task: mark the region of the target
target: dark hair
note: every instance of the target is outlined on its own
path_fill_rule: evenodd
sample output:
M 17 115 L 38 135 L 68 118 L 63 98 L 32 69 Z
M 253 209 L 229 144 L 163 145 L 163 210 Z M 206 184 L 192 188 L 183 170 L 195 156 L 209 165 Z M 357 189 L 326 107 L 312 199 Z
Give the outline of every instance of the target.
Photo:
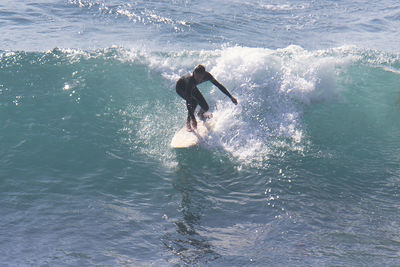
M 194 70 L 194 72 L 200 74 L 205 73 L 205 71 L 206 71 L 204 66 L 202 65 L 198 65 Z

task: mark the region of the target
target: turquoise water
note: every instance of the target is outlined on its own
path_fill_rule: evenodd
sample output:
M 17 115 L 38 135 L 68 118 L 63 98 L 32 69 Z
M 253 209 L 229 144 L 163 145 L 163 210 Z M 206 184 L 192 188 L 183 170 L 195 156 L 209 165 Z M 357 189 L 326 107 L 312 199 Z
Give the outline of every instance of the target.
M 400 261 L 399 208 L 400 160 L 400 65 L 397 30 L 400 6 L 393 1 L 376 2 L 302 1 L 211 2 L 206 6 L 194 1 L 141 1 L 72 1 L 1 4 L 1 23 L 6 34 L 0 42 L 0 215 L 0 260 L 4 266 L 362 266 L 397 266 Z M 206 65 L 207 69 L 239 99 L 236 107 L 210 83 L 201 84 L 200 88 L 218 120 L 214 132 L 198 147 L 185 150 L 173 150 L 169 146 L 172 136 L 184 123 L 186 115 L 184 102 L 175 94 L 175 81 L 199 63 Z

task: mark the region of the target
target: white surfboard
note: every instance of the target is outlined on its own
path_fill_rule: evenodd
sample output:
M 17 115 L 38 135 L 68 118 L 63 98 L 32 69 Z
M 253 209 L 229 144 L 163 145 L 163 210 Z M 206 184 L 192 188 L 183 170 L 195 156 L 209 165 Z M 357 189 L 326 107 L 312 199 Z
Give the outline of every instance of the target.
M 199 145 L 208 135 L 212 130 L 215 124 L 215 122 L 214 118 L 210 118 L 212 119 L 209 119 L 204 122 L 201 120 L 197 120 L 197 128 L 196 130 L 188 131 L 185 124 L 178 132 L 176 132 L 170 144 L 172 148 L 188 148 Z

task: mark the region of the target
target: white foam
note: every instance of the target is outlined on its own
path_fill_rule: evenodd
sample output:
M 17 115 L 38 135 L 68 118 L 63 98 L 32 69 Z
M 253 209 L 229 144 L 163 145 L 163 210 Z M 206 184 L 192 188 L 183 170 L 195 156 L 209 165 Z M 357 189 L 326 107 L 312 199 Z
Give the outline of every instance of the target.
M 400 74 L 400 69 L 392 68 L 394 67 L 385 66 L 383 67 L 382 68 L 382 69 L 388 72 L 391 72 L 396 74 Z
M 239 103 L 236 107 L 230 100 L 215 87 L 208 83 L 200 85 L 201 91 L 219 119 L 215 128 L 215 132 L 209 141 L 209 145 L 221 148 L 229 153 L 235 159 L 244 164 L 250 164 L 258 167 L 266 165 L 271 155 L 280 155 L 282 149 L 302 152 L 307 144 L 306 135 L 302 119 L 304 108 L 316 102 L 327 101 L 334 101 L 341 93 L 336 83 L 338 69 L 342 68 L 356 59 L 351 52 L 351 48 L 347 48 L 313 51 L 307 51 L 298 46 L 292 46 L 282 49 L 274 50 L 263 48 L 253 48 L 236 46 L 210 51 L 186 51 L 171 53 L 158 53 L 150 52 L 142 53 L 141 59 L 153 70 L 160 73 L 166 80 L 171 94 L 175 94 L 175 83 L 180 76 L 192 71 L 197 64 L 204 64 L 214 77 L 224 85 L 238 99 Z M 183 100 L 176 96 L 176 105 L 182 105 L 182 122 L 186 117 Z
M 227 98 L 214 88 L 211 93 L 217 99 L 218 116 L 223 118 L 223 122 L 219 127 L 220 141 L 220 145 L 241 161 L 253 164 L 263 162 L 280 147 L 284 141 L 292 150 L 302 150 L 305 136 L 302 118 L 304 107 L 315 102 L 334 100 L 341 92 L 336 85 L 337 67 L 345 65 L 352 61 L 346 56 L 340 58 L 329 51 L 319 51 L 309 52 L 297 46 L 290 46 L 284 49 L 274 50 L 260 48 L 232 47 L 221 50 L 219 55 L 215 60 L 215 64 L 211 66 L 211 72 L 220 82 L 224 84 L 239 101 L 239 106 L 233 106 Z
M 309 8 L 309 4 L 300 4 L 296 5 L 286 4 L 261 4 L 260 7 L 266 9 L 266 10 L 277 11 L 286 11 L 301 10 Z

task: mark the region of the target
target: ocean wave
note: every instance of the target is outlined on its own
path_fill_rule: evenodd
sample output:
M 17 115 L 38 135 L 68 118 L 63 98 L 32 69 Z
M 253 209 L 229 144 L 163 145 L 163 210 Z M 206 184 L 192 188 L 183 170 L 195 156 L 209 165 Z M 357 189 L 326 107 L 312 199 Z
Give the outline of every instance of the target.
M 399 65 L 398 55 L 364 50 L 349 46 L 325 50 L 308 51 L 296 45 L 276 50 L 235 46 L 212 50 L 206 50 L 174 52 L 161 52 L 115 47 L 90 51 L 71 49 L 55 49 L 45 52 L 0 52 L 0 65 L 3 70 L 0 91 L 2 98 L 0 105 L 6 115 L 10 110 L 21 109 L 31 112 L 38 108 L 36 104 L 45 98 L 48 114 L 54 114 L 60 105 L 68 103 L 69 109 L 59 118 L 68 118 L 77 110 L 93 113 L 98 118 L 113 118 L 119 121 L 119 128 L 116 132 L 122 142 L 148 156 L 165 159 L 166 164 L 174 164 L 176 157 L 167 144 L 174 133 L 184 122 L 186 116 L 185 105 L 175 92 L 175 82 L 180 76 L 190 72 L 200 62 L 239 99 L 239 106 L 232 105 L 226 97 L 210 84 L 201 84 L 200 88 L 218 119 L 214 132 L 204 145 L 206 149 L 229 155 L 233 160 L 244 164 L 263 168 L 267 166 L 270 158 L 283 156 L 289 152 L 304 153 L 312 146 L 313 140 L 310 136 L 310 124 L 304 117 L 320 105 L 333 106 L 351 102 L 360 103 L 362 97 L 385 97 L 374 101 L 385 101 L 389 94 L 396 94 L 396 89 L 391 87 L 398 77 L 396 70 Z M 389 90 L 384 96 L 376 96 L 367 85 L 360 89 L 359 99 L 355 99 L 353 85 L 362 82 L 365 75 L 356 80 L 350 73 L 361 71 L 370 73 L 370 79 L 377 79 L 381 75 L 377 67 L 393 74 L 390 81 L 380 80 L 381 85 Z M 81 121 L 83 125 L 89 122 Z
M 81 0 L 70 0 L 67 2 L 71 5 L 77 6 L 81 8 L 86 8 L 90 10 L 97 10 L 101 14 L 105 16 L 123 17 L 128 18 L 131 22 L 135 23 L 139 23 L 145 25 L 149 24 L 152 25 L 162 24 L 167 25 L 171 25 L 176 32 L 184 31 L 190 27 L 189 23 L 181 20 L 175 20 L 171 18 L 161 14 L 156 8 L 152 8 L 151 4 L 140 5 L 132 3 L 114 4 L 109 4 L 105 2 L 101 1 Z

